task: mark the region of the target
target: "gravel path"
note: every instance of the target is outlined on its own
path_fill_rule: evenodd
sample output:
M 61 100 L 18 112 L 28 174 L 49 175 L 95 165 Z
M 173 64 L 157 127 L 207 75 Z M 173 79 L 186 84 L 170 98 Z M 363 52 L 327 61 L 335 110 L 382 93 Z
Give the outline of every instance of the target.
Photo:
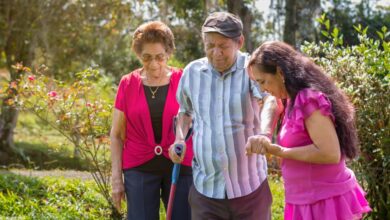
M 94 180 L 89 172 L 82 171 L 68 170 L 35 170 L 15 169 L 11 169 L 9 170 L 0 170 L 0 174 L 12 173 L 14 174 L 33 177 L 44 177 L 48 176 L 53 177 L 57 177 L 74 178 L 72 179 L 78 178 L 82 180 Z

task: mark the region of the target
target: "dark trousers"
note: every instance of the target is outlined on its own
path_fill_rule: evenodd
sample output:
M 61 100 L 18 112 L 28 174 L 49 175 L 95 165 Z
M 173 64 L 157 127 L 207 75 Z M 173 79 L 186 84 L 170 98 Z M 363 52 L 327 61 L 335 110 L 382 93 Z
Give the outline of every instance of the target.
M 194 186 L 191 187 L 189 195 L 189 201 L 191 208 L 191 216 L 193 220 L 267 220 L 271 219 L 271 211 L 272 197 L 267 179 L 260 186 L 260 187 L 250 194 L 242 197 L 231 199 L 215 199 L 207 197 L 198 192 Z
M 128 220 L 159 220 L 160 197 L 162 200 L 166 209 L 169 197 L 171 182 L 171 175 L 162 175 L 133 170 L 129 169 L 124 172 L 125 191 L 128 211 L 127 216 Z M 192 175 L 184 175 L 179 177 L 176 189 L 175 199 L 173 205 L 172 220 L 182 220 L 191 219 L 191 214 L 190 207 L 188 203 L 188 196 L 189 190 L 192 184 Z

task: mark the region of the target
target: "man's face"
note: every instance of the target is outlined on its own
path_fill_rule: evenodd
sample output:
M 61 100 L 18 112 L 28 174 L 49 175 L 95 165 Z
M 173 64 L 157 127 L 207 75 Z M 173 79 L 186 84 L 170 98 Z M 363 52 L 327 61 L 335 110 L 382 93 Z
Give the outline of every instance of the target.
M 235 63 L 237 51 L 241 48 L 243 39 L 242 38 L 237 42 L 220 34 L 216 33 L 205 33 L 203 41 L 204 42 L 206 57 L 207 55 L 208 60 L 217 71 L 221 73 L 227 70 Z

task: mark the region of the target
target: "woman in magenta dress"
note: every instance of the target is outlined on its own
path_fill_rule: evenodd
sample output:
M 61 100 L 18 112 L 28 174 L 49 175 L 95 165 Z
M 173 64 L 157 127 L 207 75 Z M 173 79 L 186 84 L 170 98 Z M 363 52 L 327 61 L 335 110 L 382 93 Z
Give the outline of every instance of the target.
M 354 122 L 354 108 L 346 96 L 335 84 L 315 63 L 295 50 L 290 46 L 282 42 L 266 42 L 253 53 L 248 66 L 252 78 L 256 80 L 262 88 L 276 97 L 285 101 L 284 111 L 281 115 L 277 144 L 272 144 L 268 138 L 260 135 L 249 138 L 247 146 L 247 153 L 269 153 L 283 158 L 282 163 L 282 173 L 285 189 L 285 209 L 284 216 L 286 220 L 292 219 L 297 220 L 340 220 L 361 219 L 363 215 L 371 210 L 365 197 L 365 193 L 359 185 L 353 172 L 346 167 L 345 159 L 354 159 L 358 153 L 358 144 L 357 133 Z

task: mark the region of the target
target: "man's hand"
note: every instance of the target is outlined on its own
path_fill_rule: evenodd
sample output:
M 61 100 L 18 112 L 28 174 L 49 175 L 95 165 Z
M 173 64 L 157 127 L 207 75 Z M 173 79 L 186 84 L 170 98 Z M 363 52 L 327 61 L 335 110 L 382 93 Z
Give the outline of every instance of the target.
M 172 162 L 180 164 L 184 160 L 184 156 L 186 151 L 186 145 L 184 141 L 175 141 L 175 143 L 170 146 L 169 151 L 169 155 L 172 161 Z M 184 146 L 181 156 L 178 156 L 175 151 L 175 146 L 176 144 L 180 144 Z
M 268 97 L 269 96 L 267 96 L 263 97 L 263 98 L 258 100 L 258 104 L 260 111 L 260 113 L 262 109 L 266 100 Z
M 122 178 L 113 178 L 112 183 L 112 197 L 115 208 L 120 212 L 121 212 L 121 201 L 125 199 L 124 184 Z
M 271 143 L 268 137 L 263 135 L 257 135 L 249 137 L 245 149 L 246 147 L 246 155 L 251 155 L 252 153 L 259 154 L 263 154 L 267 153 L 267 148 L 269 148 L 271 144 Z

